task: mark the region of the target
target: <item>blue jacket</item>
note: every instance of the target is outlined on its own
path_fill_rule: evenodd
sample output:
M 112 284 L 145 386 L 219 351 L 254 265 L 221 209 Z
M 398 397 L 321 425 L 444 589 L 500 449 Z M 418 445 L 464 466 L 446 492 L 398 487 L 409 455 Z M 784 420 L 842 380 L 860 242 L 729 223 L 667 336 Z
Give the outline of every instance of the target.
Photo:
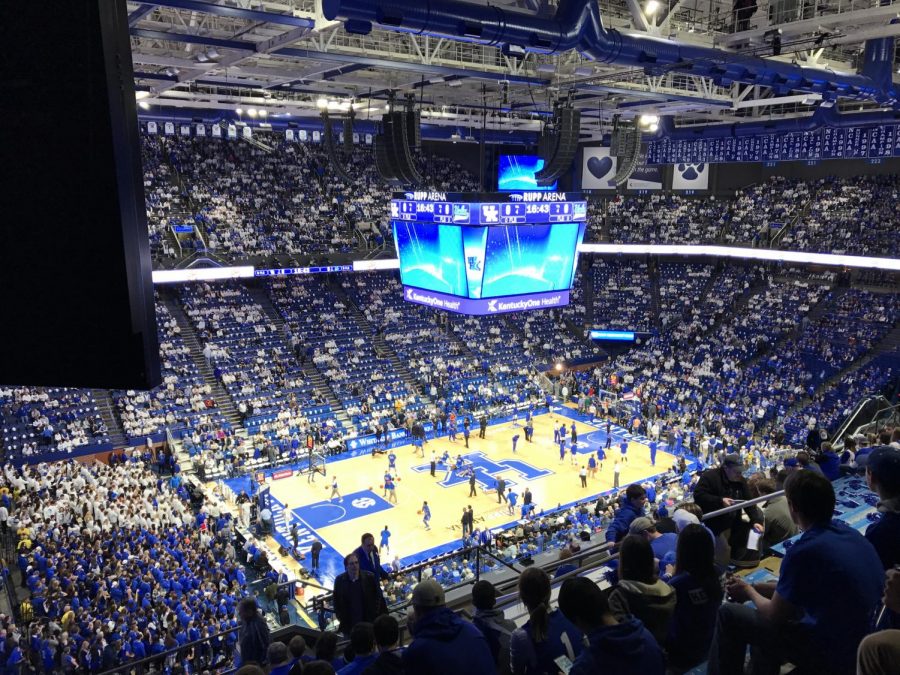
M 882 513 L 880 520 L 869 525 L 864 535 L 874 546 L 886 571 L 900 563 L 900 511 L 887 511 Z
M 665 671 L 665 661 L 662 651 L 649 631 L 634 617 L 616 625 L 601 627 L 587 635 L 589 645 L 576 659 L 568 675 L 630 675 L 637 673 L 644 675 L 663 675 Z
M 639 516 L 643 515 L 643 511 L 638 511 L 627 499 L 616 514 L 614 519 L 608 528 L 606 532 L 605 538 L 607 542 L 617 542 L 624 538 L 628 533 L 629 528 L 633 520 Z
M 414 629 L 414 638 L 403 654 L 403 665 L 406 672 L 433 675 L 458 675 L 465 673 L 484 675 L 495 675 L 496 669 L 487 640 L 478 628 L 459 617 L 445 606 L 434 610 L 424 616 L 416 618 Z

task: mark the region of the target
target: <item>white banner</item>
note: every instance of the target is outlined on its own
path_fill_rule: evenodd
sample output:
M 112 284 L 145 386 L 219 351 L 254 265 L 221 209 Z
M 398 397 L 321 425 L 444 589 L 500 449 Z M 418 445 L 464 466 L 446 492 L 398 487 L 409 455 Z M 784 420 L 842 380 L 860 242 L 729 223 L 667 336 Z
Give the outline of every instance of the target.
M 295 140 L 295 134 L 293 129 L 287 129 L 285 132 L 285 137 L 287 141 L 292 142 Z
M 205 137 L 206 135 L 206 129 L 205 124 L 200 123 L 196 125 L 196 135 L 200 137 Z
M 315 129 L 312 133 L 312 140 L 317 143 L 321 141 L 321 132 Z
M 164 129 L 165 135 L 170 136 L 175 134 L 175 128 L 173 122 L 164 122 Z
M 220 125 L 215 123 L 212 127 L 212 137 L 219 138 L 223 137 L 222 136 L 222 129 Z
M 237 139 L 237 129 L 235 125 L 227 125 L 227 137 L 230 139 Z
M 369 133 L 365 134 L 365 143 L 368 145 L 372 145 L 373 141 L 373 135 Z
M 300 129 L 302 130 L 299 130 L 298 134 L 300 141 L 306 142 L 308 139 L 308 134 L 307 130 L 303 129 Z
M 251 127 L 245 125 L 242 129 L 242 134 L 243 138 L 247 138 L 248 139 L 252 137 L 252 131 Z
M 354 144 L 358 144 L 360 141 L 360 137 L 358 133 L 353 133 L 352 135 Z
M 181 135 L 184 136 L 190 136 L 190 125 L 181 125 L 180 130 Z
M 581 190 L 615 190 L 615 186 L 610 183 L 615 177 L 617 167 L 617 159 L 610 156 L 610 147 L 586 147 L 583 151 L 583 157 L 581 183 Z
M 147 124 L 147 133 L 150 134 L 156 134 L 158 133 L 158 129 L 157 124 L 155 121 L 149 121 Z
M 707 190 L 709 178 L 709 164 L 701 163 L 696 164 L 684 163 L 674 165 L 672 184 L 672 190 Z

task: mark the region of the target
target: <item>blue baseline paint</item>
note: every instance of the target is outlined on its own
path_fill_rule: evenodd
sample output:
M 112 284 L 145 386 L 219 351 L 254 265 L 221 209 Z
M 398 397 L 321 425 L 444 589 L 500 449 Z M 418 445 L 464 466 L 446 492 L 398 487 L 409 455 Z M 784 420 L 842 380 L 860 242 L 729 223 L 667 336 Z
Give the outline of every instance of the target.
M 323 528 L 389 509 L 391 505 L 385 500 L 370 490 L 365 490 L 342 496 L 343 500 L 339 502 L 326 500 L 298 507 L 292 509 L 293 516 L 301 519 L 312 529 Z

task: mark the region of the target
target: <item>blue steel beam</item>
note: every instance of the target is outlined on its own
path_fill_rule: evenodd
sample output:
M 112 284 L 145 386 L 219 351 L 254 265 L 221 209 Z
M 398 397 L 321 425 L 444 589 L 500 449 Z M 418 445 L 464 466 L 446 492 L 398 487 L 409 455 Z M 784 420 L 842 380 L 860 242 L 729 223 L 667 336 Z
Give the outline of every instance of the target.
M 142 19 L 151 13 L 157 6 L 154 2 L 150 4 L 143 4 L 128 16 L 128 25 L 133 26 Z
M 263 23 L 271 23 L 311 29 L 315 26 L 315 22 L 312 18 L 298 17 L 290 15 L 220 5 L 201 0 L 157 0 L 155 5 L 188 10 L 220 16 L 243 19 Z
M 329 71 L 323 74 L 320 79 L 327 80 L 344 75 L 347 75 L 360 70 L 364 70 L 370 67 L 366 65 L 356 63 L 358 64 L 349 64 Z

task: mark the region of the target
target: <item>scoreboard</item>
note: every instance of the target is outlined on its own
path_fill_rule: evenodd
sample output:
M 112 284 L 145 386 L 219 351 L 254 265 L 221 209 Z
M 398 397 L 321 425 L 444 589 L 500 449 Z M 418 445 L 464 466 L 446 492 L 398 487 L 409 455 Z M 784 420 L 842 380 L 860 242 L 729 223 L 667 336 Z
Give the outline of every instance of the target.
M 465 225 L 543 224 L 557 222 L 581 222 L 586 220 L 587 210 L 585 201 L 540 202 L 486 202 L 464 203 L 444 201 L 417 201 L 405 199 L 396 199 L 391 201 L 391 219 L 421 223 L 436 223 Z
M 883 124 L 863 127 L 827 127 L 811 131 L 791 132 L 754 136 L 696 139 L 662 139 L 648 143 L 647 164 L 754 162 L 789 161 L 811 161 L 837 159 L 865 159 L 876 160 L 900 156 L 900 125 Z
M 578 193 L 540 191 L 500 193 L 449 193 L 424 191 L 396 194 L 391 202 L 391 218 L 405 298 L 409 301 L 460 313 L 483 314 L 556 307 L 568 304 L 580 244 L 583 238 L 587 211 L 586 203 Z

